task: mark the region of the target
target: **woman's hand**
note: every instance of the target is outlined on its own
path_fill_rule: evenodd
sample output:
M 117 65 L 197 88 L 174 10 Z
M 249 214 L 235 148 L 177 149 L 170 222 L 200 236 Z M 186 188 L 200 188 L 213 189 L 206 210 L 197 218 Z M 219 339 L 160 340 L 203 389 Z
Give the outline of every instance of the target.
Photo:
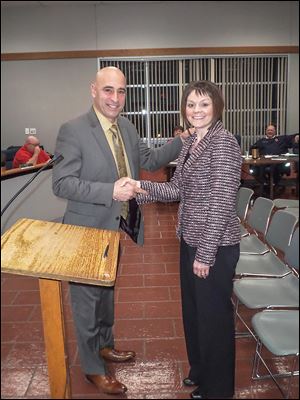
M 193 266 L 193 270 L 194 274 L 201 278 L 207 279 L 206 278 L 208 277 L 209 273 L 209 271 L 210 267 L 205 264 L 202 263 L 196 260 L 195 259 Z

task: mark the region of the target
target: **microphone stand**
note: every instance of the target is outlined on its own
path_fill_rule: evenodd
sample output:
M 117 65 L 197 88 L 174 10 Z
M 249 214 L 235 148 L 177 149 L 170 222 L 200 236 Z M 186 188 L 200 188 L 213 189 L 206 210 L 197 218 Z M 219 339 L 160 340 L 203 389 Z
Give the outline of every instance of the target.
M 33 177 L 26 182 L 19 190 L 9 201 L 4 207 L 1 211 L 1 218 L 2 216 L 9 206 L 18 196 L 39 174 L 45 169 L 50 166 L 61 161 L 64 157 L 61 155 L 57 156 L 52 159 L 36 172 Z

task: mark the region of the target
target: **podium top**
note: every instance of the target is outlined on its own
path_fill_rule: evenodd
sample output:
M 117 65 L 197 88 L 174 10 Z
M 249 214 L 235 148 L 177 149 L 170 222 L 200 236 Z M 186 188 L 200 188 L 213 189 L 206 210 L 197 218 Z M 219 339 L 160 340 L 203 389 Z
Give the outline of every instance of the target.
M 120 237 L 119 232 L 44 221 L 29 219 L 20 219 L 1 236 L 1 268 L 2 272 L 59 280 L 78 282 L 103 286 L 113 286 L 116 278 L 117 263 Z

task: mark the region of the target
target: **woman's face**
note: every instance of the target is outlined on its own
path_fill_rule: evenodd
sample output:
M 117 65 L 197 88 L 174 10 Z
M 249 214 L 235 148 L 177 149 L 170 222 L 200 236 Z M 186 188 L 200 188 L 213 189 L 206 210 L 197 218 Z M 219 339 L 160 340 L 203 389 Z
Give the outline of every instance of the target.
M 189 123 L 198 130 L 205 130 L 205 131 L 209 128 L 212 123 L 214 115 L 213 114 L 213 104 L 211 98 L 207 95 L 202 95 L 198 94 L 194 91 L 190 93 L 187 99 L 186 110 L 186 117 Z

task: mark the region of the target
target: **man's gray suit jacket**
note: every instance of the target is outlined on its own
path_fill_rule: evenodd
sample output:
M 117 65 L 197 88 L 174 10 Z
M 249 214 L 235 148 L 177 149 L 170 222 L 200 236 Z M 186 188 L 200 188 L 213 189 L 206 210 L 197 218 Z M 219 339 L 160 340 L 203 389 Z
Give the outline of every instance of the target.
M 119 231 L 120 219 L 120 211 L 121 203 L 113 200 L 113 194 L 114 182 L 119 179 L 118 173 L 114 158 L 105 135 L 93 108 L 89 112 L 77 118 L 62 125 L 58 134 L 55 152 L 56 155 L 62 154 L 64 159 L 53 167 L 53 192 L 57 196 L 68 200 L 63 223 Z M 150 149 L 140 139 L 134 126 L 127 118 L 119 117 L 117 121 L 126 151 L 133 179 L 139 179 L 140 168 L 151 171 L 158 169 L 177 158 L 182 147 L 182 143 L 179 137 L 157 149 Z M 143 245 L 143 222 L 142 220 L 138 237 L 138 243 Z

